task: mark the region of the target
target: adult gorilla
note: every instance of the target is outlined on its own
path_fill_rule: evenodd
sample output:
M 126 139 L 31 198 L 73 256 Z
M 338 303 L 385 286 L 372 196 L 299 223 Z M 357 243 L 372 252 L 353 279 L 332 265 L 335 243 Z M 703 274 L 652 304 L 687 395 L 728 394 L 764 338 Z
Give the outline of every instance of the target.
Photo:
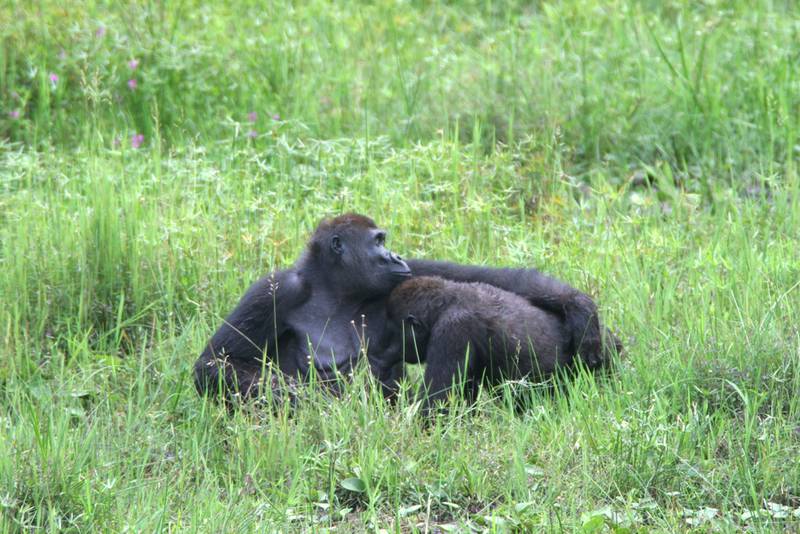
M 285 270 L 275 272 L 255 282 L 210 340 L 195 365 L 195 383 L 199 393 L 230 398 L 233 394 L 252 398 L 260 394 L 261 378 L 267 368 L 274 372 L 271 387 L 276 389 L 279 369 L 287 379 L 306 378 L 313 367 L 319 380 L 328 381 L 350 371 L 367 343 L 370 368 L 390 396 L 402 372 L 402 362 L 395 357 L 392 347 L 402 343 L 387 325 L 387 297 L 395 286 L 411 276 L 435 276 L 459 282 L 482 282 L 518 294 L 536 306 L 563 318 L 570 344 L 568 351 L 578 352 L 591 368 L 601 362 L 601 338 L 595 304 L 588 296 L 533 269 L 506 269 L 459 265 L 446 262 L 423 260 L 404 260 L 384 248 L 385 234 L 370 218 L 356 214 L 346 214 L 320 223 L 311 238 L 306 251 L 294 265 Z

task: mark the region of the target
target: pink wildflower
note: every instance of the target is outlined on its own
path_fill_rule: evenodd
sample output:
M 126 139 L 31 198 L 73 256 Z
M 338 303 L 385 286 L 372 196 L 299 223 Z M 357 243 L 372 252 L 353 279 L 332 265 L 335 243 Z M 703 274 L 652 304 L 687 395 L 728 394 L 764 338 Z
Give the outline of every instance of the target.
M 49 80 L 53 86 L 57 85 L 57 84 L 59 80 L 59 76 L 56 74 L 51 72 L 49 75 Z
M 132 91 L 136 90 L 137 86 L 137 80 L 133 78 L 131 79 L 129 79 L 127 83 L 128 88 Z
M 281 116 L 277 113 L 272 116 L 272 119 L 276 121 L 280 121 L 281 120 Z
M 132 148 L 137 149 L 141 146 L 144 141 L 144 135 L 142 134 L 134 134 L 131 139 L 131 144 Z
M 99 38 L 102 38 L 106 33 L 106 28 L 102 25 L 98 27 L 95 33 L 95 36 Z
M 8 113 L 10 118 L 15 120 L 19 119 L 20 115 L 20 111 L 18 110 L 13 110 Z
M 257 116 L 258 118 L 257 112 L 253 111 L 249 113 L 248 114 L 248 120 L 249 122 L 254 123 L 257 121 Z
M 136 70 L 139 64 L 139 61 L 136 59 L 131 59 L 128 63 L 128 67 L 132 70 Z
M 258 135 L 257 131 L 253 130 L 250 130 L 247 135 L 249 138 L 253 139 L 257 137 Z

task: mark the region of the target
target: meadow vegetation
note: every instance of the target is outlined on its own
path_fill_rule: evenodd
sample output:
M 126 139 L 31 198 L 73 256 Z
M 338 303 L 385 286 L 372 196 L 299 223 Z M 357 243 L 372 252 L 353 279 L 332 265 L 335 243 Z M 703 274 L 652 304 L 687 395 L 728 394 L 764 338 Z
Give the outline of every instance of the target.
M 800 11 L 792 0 L 464 2 L 109 2 L 4 0 L 0 5 L 0 531 L 192 531 L 551 532 L 797 531 L 800 526 L 800 239 Z M 363 369 L 340 400 L 310 390 L 296 412 L 247 409 L 233 414 L 196 396 L 190 367 L 208 338 L 250 283 L 273 268 L 290 265 L 320 217 L 347 211 L 367 213 L 389 231 L 389 247 L 402 255 L 490 265 L 535 266 L 591 294 L 628 349 L 615 375 L 602 379 L 583 374 L 551 393 L 521 383 L 529 409 L 518 415 L 507 394 L 462 407 L 426 430 L 415 416 L 412 382 L 396 407 L 385 404 Z

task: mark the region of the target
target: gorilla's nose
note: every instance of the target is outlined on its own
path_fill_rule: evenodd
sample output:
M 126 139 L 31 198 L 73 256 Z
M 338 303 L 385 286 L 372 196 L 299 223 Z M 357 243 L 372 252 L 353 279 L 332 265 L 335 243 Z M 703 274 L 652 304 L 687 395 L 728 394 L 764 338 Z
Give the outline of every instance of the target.
M 390 259 L 392 264 L 392 273 L 401 276 L 410 276 L 411 274 L 410 269 L 406 263 L 400 256 L 394 253 L 390 253 Z

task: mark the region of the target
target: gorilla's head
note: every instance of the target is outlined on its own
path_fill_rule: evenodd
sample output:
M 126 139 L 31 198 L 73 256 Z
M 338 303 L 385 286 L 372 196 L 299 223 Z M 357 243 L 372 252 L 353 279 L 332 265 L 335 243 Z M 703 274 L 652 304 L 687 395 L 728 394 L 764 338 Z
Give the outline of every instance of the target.
M 328 279 L 333 285 L 336 292 L 363 298 L 381 297 L 389 294 L 394 287 L 403 280 L 411 276 L 411 272 L 407 264 L 397 255 L 388 250 L 385 246 L 386 232 L 376 226 L 373 220 L 365 216 L 357 214 L 346 214 L 330 219 L 326 219 L 320 222 L 309 243 L 309 254 L 320 275 Z
M 437 277 L 424 276 L 415 278 L 405 281 L 393 290 L 388 301 L 388 315 L 390 323 L 394 329 L 402 332 L 404 343 L 404 361 L 411 363 L 421 363 L 425 361 L 425 351 L 431 330 L 437 318 L 448 305 L 451 299 L 446 290 L 444 280 Z

